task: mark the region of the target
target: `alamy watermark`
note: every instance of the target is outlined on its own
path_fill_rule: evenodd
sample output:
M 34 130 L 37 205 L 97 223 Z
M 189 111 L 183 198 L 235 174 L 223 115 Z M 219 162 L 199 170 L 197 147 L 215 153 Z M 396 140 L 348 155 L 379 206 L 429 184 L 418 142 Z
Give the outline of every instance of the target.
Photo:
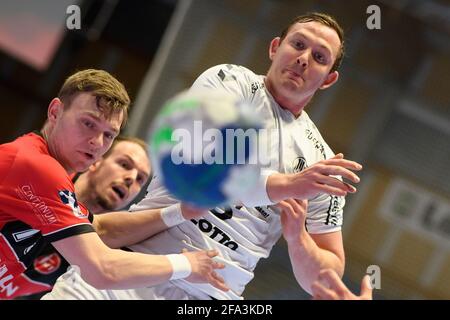
M 371 5 L 367 7 L 366 12 L 366 13 L 371 15 L 366 19 L 366 25 L 369 30 L 373 30 L 375 29 L 380 30 L 381 28 L 381 10 L 379 6 L 377 5 Z
M 216 128 L 210 128 L 203 130 L 202 121 L 198 120 L 193 122 L 193 130 L 178 128 L 174 130 L 171 135 L 171 142 L 175 143 L 171 149 L 171 159 L 174 164 L 256 164 L 263 166 L 270 166 L 274 160 L 278 157 L 278 151 L 274 154 L 271 150 L 272 142 L 278 137 L 278 131 L 275 129 L 267 129 L 263 128 L 259 129 L 250 128 L 245 130 L 241 128 L 228 128 L 224 130 L 220 130 Z
M 79 6 L 77 5 L 71 5 L 66 8 L 66 13 L 68 16 L 66 19 L 66 27 L 70 30 L 80 30 L 81 28 L 81 10 Z
M 370 285 L 372 289 L 381 289 L 381 268 L 377 265 L 371 265 L 367 267 L 366 274 L 369 275 L 370 279 Z

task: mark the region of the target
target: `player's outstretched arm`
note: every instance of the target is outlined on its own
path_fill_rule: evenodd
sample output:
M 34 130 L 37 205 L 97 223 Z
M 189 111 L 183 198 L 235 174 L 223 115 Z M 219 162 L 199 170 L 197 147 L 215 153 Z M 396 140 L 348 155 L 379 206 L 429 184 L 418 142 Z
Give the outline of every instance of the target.
M 305 227 L 307 208 L 307 200 L 288 199 L 277 204 L 277 208 L 281 210 L 281 220 L 283 235 L 287 242 L 289 255 L 296 280 L 304 290 L 310 293 L 312 292 L 311 285 L 318 278 L 320 270 L 325 269 L 331 269 L 340 274 L 343 274 L 345 262 L 345 257 L 342 240 L 341 231 L 321 234 L 309 234 Z
M 352 193 L 356 192 L 356 188 L 348 183 L 342 181 L 334 176 L 339 176 L 354 183 L 358 183 L 361 179 L 352 171 L 358 171 L 363 168 L 359 163 L 344 159 L 344 155 L 340 153 L 329 159 L 323 160 L 300 172 L 295 174 L 283 174 L 277 173 L 273 174 L 268 177 L 266 187 L 268 195 L 272 202 L 277 203 L 283 200 L 291 198 L 302 199 L 310 199 L 321 193 L 339 196 L 345 196 L 348 192 Z
M 105 244 L 112 248 L 119 248 L 137 243 L 146 239 L 168 228 L 190 219 L 199 217 L 207 213 L 206 211 L 188 206 L 184 204 L 176 204 L 167 208 L 149 209 L 130 213 L 125 211 L 108 213 L 94 216 L 93 226 Z
M 362 279 L 361 286 L 361 292 L 359 296 L 355 295 L 347 288 L 338 275 L 334 270 L 326 269 L 321 271 L 317 280 L 313 283 L 312 287 L 313 299 L 318 300 L 372 300 L 372 290 L 369 279 L 369 276 L 367 275 Z
M 172 255 L 153 255 L 130 252 L 109 248 L 103 243 L 96 233 L 92 232 L 69 237 L 52 243 L 55 247 L 71 265 L 79 267 L 83 279 L 91 285 L 99 289 L 125 289 L 152 286 L 171 280 L 187 278 L 185 280 L 208 283 L 222 290 L 227 290 L 224 281 L 214 270 L 224 268 L 223 264 L 211 259 L 218 254 L 216 250 L 194 252 Z

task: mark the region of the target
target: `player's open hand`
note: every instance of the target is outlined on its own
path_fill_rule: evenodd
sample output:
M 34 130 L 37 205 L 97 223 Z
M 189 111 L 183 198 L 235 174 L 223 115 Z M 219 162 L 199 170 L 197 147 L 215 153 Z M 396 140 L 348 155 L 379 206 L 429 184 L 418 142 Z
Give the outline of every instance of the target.
M 312 284 L 311 288 L 313 296 L 313 299 L 318 300 L 372 300 L 372 290 L 369 279 L 369 277 L 367 274 L 363 279 L 361 285 L 361 294 L 358 296 L 354 294 L 347 288 L 338 275 L 334 270 L 330 269 L 325 269 L 320 272 L 317 280 Z
M 288 183 L 289 183 L 289 193 L 292 198 L 303 199 L 310 199 L 316 196 L 320 193 L 324 193 L 339 196 L 345 196 L 348 192 L 353 193 L 357 191 L 354 186 L 346 182 L 340 180 L 335 176 L 340 176 L 344 179 L 357 184 L 361 179 L 352 171 L 358 171 L 362 169 L 362 167 L 359 163 L 344 159 L 342 152 L 329 159 L 323 160 L 300 172 L 290 176 Z
M 195 283 L 209 283 L 213 286 L 221 290 L 225 291 L 229 290 L 223 278 L 217 274 L 216 269 L 222 269 L 226 266 L 224 264 L 213 260 L 212 258 L 218 255 L 218 250 L 213 250 L 203 251 L 187 252 L 187 250 L 183 250 L 183 253 L 188 259 L 191 264 L 192 271 L 190 276 L 186 278 L 187 281 Z

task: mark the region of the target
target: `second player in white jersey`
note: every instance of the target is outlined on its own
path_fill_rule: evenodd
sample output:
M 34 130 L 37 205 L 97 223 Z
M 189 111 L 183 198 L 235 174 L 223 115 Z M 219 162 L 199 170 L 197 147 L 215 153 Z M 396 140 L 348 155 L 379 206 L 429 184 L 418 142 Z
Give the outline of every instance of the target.
M 182 248 L 192 249 L 213 248 L 218 249 L 226 268 L 218 271 L 224 278 L 231 290 L 226 293 L 208 285 L 192 284 L 182 280 L 174 281 L 173 284 L 194 293 L 200 291 L 217 299 L 241 297 L 246 285 L 253 277 L 253 272 L 260 258 L 267 258 L 273 246 L 281 236 L 281 226 L 278 210 L 268 203 L 261 203 L 257 206 L 236 206 L 213 209 L 205 216 L 199 219 L 193 219 L 171 228 L 145 241 L 130 247 L 134 252 L 159 253 L 180 252 Z M 276 141 L 271 141 L 270 159 L 271 167 L 265 169 L 284 173 L 296 173 L 310 165 L 334 155 L 304 110 L 297 120 L 291 113 L 280 108 L 264 85 L 264 76 L 257 75 L 242 66 L 230 65 L 219 65 L 205 71 L 195 82 L 191 89 L 210 88 L 225 89 L 229 92 L 245 99 L 264 120 L 265 128 L 277 130 Z M 319 194 L 308 202 L 307 230 L 311 233 L 323 233 L 341 230 L 344 198 L 325 194 Z M 156 176 L 149 185 L 147 196 L 138 204 L 130 209 L 137 210 L 168 206 L 176 202 L 161 185 L 160 180 Z M 245 196 L 240 200 L 246 205 Z

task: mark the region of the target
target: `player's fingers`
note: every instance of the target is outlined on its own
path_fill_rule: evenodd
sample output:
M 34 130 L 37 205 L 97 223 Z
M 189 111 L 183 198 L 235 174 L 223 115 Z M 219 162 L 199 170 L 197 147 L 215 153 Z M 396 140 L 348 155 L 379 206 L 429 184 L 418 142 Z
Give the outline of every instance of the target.
M 336 178 L 331 176 L 322 175 L 317 178 L 317 182 L 334 187 L 346 192 L 350 192 L 353 193 L 357 191 L 355 187 Z
M 321 161 L 322 164 L 329 165 L 339 166 L 345 168 L 356 171 L 358 171 L 362 170 L 363 166 L 359 163 L 354 161 L 341 158 L 332 158 L 325 160 Z
M 337 188 L 324 184 L 319 183 L 315 183 L 313 186 L 317 191 L 328 194 L 338 196 L 345 196 L 347 195 L 347 191 Z
M 300 204 L 294 199 L 292 198 L 284 200 L 289 204 L 289 205 L 292 210 L 291 210 L 290 214 L 294 217 L 298 217 L 298 215 L 304 213 L 304 211 Z
M 278 205 L 277 205 L 279 209 L 280 209 L 282 213 L 284 212 L 285 214 L 290 216 L 295 215 L 294 209 L 293 209 L 291 204 L 289 200 L 291 199 L 289 199 L 281 201 Z
M 372 298 L 373 291 L 372 287 L 370 283 L 370 278 L 367 274 L 363 279 L 361 283 L 361 298 L 364 299 L 371 300 Z
M 211 275 L 210 283 L 215 287 L 223 291 L 228 291 L 229 289 L 229 287 L 225 284 L 225 280 L 219 275 L 215 272 L 212 272 Z
M 339 153 L 330 158 L 328 159 L 343 159 L 344 157 L 343 153 Z
M 323 270 L 319 273 L 318 280 L 319 282 L 324 284 L 327 287 L 331 289 L 336 292 L 339 296 L 344 297 L 348 292 L 348 290 L 345 285 L 340 278 L 337 273 L 332 270 L 326 269 L 327 270 Z
M 306 211 L 308 206 L 308 200 L 306 199 L 294 199 L 297 204 L 301 207 L 301 209 Z
M 218 255 L 220 253 L 216 250 L 210 250 L 206 251 L 207 256 L 211 258 L 212 258 Z
M 317 281 L 312 284 L 311 288 L 314 293 L 314 297 L 315 296 L 322 300 L 338 300 L 339 296 L 332 290 L 327 288 L 319 282 Z
M 213 264 L 212 265 L 214 269 L 223 269 L 225 268 L 225 264 L 217 261 L 213 261 Z
M 360 179 L 355 173 L 348 169 L 347 168 L 336 165 L 322 165 L 318 167 L 319 172 L 323 175 L 330 176 L 343 176 L 341 177 L 349 180 L 355 183 L 359 183 Z

